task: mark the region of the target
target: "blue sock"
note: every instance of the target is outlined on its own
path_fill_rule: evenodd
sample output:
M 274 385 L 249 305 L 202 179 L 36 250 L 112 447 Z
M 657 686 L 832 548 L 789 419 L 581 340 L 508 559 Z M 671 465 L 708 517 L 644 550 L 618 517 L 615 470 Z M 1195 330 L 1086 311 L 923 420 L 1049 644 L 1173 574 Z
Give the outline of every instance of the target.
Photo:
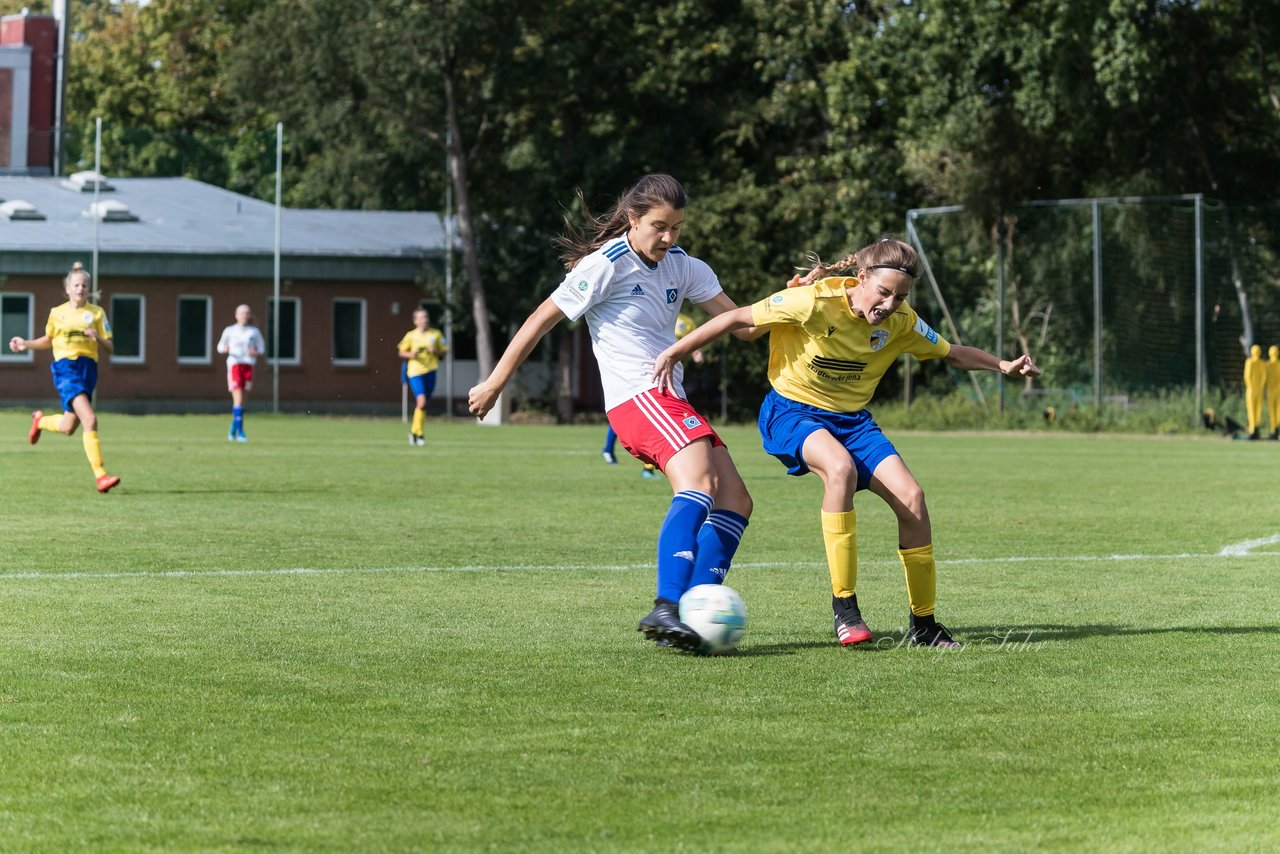
M 711 512 L 698 533 L 695 567 L 689 582 L 690 587 L 702 584 L 719 584 L 723 582 L 748 522 L 747 518 L 733 511 L 716 509 Z
M 232 430 L 237 433 L 243 433 L 243 407 L 233 407 L 233 417 Z
M 617 435 L 611 425 L 607 431 L 604 445 L 602 450 L 611 454 L 614 452 Z
M 688 587 L 694 564 L 699 531 L 713 504 L 712 496 L 695 490 L 684 490 L 674 494 L 670 508 L 659 533 L 657 549 L 657 596 L 677 602 Z

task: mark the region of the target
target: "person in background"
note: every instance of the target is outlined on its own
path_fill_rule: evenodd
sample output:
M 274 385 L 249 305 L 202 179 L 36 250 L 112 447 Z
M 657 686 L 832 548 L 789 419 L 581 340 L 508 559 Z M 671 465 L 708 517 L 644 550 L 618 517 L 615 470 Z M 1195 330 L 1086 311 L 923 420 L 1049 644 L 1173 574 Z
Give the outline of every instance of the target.
M 405 365 L 404 374 L 415 397 L 415 408 L 409 436 L 409 445 L 425 446 L 424 429 L 426 406 L 435 389 L 439 360 L 447 353 L 447 346 L 442 331 L 430 326 L 430 317 L 427 308 L 419 306 L 413 313 L 414 328 L 406 333 L 397 346 L 400 357 Z
M 107 474 L 104 467 L 92 397 L 98 380 L 98 360 L 100 349 L 113 350 L 110 325 L 102 308 L 89 302 L 90 277 L 77 261 L 63 281 L 68 301 L 50 310 L 44 335 L 36 339 L 12 338 L 8 344 L 13 352 L 49 349 L 53 350 L 52 377 L 64 410 L 61 415 L 45 415 L 40 409 L 32 413 L 32 424 L 28 436 L 30 444 L 36 445 L 44 430 L 72 435 L 81 423 L 84 427 L 82 438 L 84 451 L 92 469 L 98 491 L 105 494 L 120 483 L 120 477 Z
M 1272 345 L 1268 351 L 1268 359 L 1265 365 L 1267 407 L 1272 440 L 1280 440 L 1280 346 Z
M 961 646 L 935 618 L 936 570 L 931 525 L 922 488 L 866 408 L 882 376 L 902 352 L 924 359 L 941 358 L 956 369 L 998 371 L 1009 376 L 1037 376 L 1039 371 L 1027 355 L 1008 361 L 975 347 L 950 344 L 926 324 L 906 302 L 920 270 L 920 261 L 911 245 L 887 236 L 828 267 L 819 262 L 804 278 L 750 306 L 721 314 L 656 356 L 653 378 L 660 388 L 667 387 L 675 365 L 694 348 L 706 346 L 726 332 L 754 327 L 767 329 L 770 339 L 768 371 L 772 388 L 761 405 L 758 422 L 765 449 L 797 477 L 813 470 L 824 483 L 820 522 L 832 587 L 835 634 L 842 646 L 852 646 L 874 638 L 862 617 L 856 594 L 857 562 L 854 499 L 857 490 L 870 490 L 886 502 L 897 516 L 900 561 L 905 573 L 910 613 L 907 639 L 909 643 L 948 649 Z
M 261 331 L 250 323 L 252 316 L 250 307 L 243 303 L 235 309 L 235 323 L 224 328 L 216 348 L 217 352 L 227 356 L 227 382 L 233 405 L 232 420 L 228 434 L 228 441 L 248 442 L 244 430 L 244 404 L 251 386 L 257 357 L 265 353 L 266 345 Z

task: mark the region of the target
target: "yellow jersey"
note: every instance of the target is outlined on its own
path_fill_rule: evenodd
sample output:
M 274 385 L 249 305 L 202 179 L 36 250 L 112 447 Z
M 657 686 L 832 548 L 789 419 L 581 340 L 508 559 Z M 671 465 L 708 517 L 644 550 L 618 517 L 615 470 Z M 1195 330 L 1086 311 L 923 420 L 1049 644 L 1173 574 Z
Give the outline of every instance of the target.
M 676 340 L 679 340 L 694 330 L 697 326 L 694 320 L 687 314 L 682 312 L 678 313 L 674 330 Z
M 853 314 L 844 289 L 857 285 L 857 278 L 838 277 L 819 280 L 811 286 L 788 288 L 751 305 L 753 325 L 769 327 L 770 349 L 768 372 L 772 388 L 785 398 L 833 412 L 854 412 L 866 407 L 882 377 L 900 353 L 910 353 L 923 360 L 948 356 L 952 346 L 927 325 L 905 302 L 878 327 Z
M 45 330 L 51 341 L 53 359 L 75 359 L 86 356 L 96 361 L 99 355 L 99 345 L 97 341 L 85 335 L 85 331 L 92 326 L 101 340 L 111 340 L 111 330 L 104 311 L 101 307 L 88 303 L 76 309 L 69 301 L 50 310 Z
M 437 370 L 439 361 L 436 351 L 448 351 L 443 334 L 439 329 L 431 328 L 422 333 L 415 328 L 405 334 L 397 346 L 398 352 L 412 351 L 415 355 L 407 361 L 407 376 L 412 377 L 422 375 Z

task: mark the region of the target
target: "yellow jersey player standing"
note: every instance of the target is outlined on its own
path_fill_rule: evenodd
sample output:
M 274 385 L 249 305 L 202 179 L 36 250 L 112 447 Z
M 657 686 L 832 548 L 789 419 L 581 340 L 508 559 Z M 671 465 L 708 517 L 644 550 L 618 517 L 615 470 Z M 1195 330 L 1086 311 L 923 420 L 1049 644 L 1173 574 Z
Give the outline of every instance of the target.
M 1243 375 L 1248 426 L 1248 439 L 1255 440 L 1260 438 L 1260 427 L 1262 419 L 1263 399 L 1266 383 L 1266 367 L 1261 355 L 1261 345 L 1253 344 L 1250 349 L 1250 355 L 1245 361 Z
M 663 352 L 655 362 L 654 379 L 664 384 L 677 360 L 728 331 L 756 326 L 770 331 L 769 377 L 772 387 L 761 406 L 758 422 L 765 450 L 798 476 L 813 470 L 824 483 L 821 523 L 832 588 L 835 634 L 842 645 L 851 646 L 873 639 L 863 619 L 856 596 L 857 557 L 854 495 L 867 488 L 892 507 L 898 522 L 899 556 L 905 574 L 910 612 L 907 642 L 946 649 L 961 646 L 935 618 L 936 570 L 930 520 L 921 487 L 866 408 L 881 378 L 899 354 L 909 353 L 921 359 L 943 358 L 955 369 L 997 371 L 1012 376 L 1037 376 L 1040 372 L 1026 354 L 1010 362 L 978 348 L 947 343 L 905 303 L 919 270 L 919 259 L 910 244 L 886 237 L 827 268 L 820 263 L 795 285 L 749 306 L 720 315 Z M 843 269 L 857 272 L 855 277 L 826 277 Z
M 1265 365 L 1267 407 L 1269 416 L 1269 423 L 1271 430 L 1271 439 L 1280 441 L 1280 346 L 1272 345 L 1268 351 L 1268 359 Z
M 439 359 L 447 353 L 447 347 L 443 333 L 438 329 L 430 327 L 429 312 L 420 306 L 414 313 L 415 328 L 406 333 L 397 346 L 400 358 L 404 361 L 404 382 L 409 385 L 415 397 L 415 409 L 409 437 L 410 445 L 425 446 L 424 432 L 425 408 L 435 388 Z
M 34 446 L 45 429 L 71 436 L 81 422 L 84 426 L 83 447 L 94 474 L 98 491 L 104 494 L 120 483 L 120 477 L 108 475 L 104 467 L 97 429 L 97 422 L 91 399 L 97 382 L 99 348 L 112 351 L 111 332 L 105 313 L 99 306 L 88 303 L 91 281 L 78 261 L 63 281 L 69 301 L 51 309 L 46 326 L 46 334 L 36 339 L 24 339 L 17 335 L 8 343 L 13 352 L 48 349 L 53 350 L 52 375 L 64 409 L 62 416 L 46 415 L 40 410 L 33 412 L 29 440 Z

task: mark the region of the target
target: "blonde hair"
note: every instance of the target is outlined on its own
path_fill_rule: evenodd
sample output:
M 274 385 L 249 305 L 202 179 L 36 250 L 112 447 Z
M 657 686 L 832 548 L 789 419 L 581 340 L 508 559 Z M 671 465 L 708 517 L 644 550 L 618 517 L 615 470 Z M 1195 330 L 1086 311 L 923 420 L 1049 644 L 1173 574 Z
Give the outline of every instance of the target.
M 914 279 L 919 277 L 921 271 L 919 258 L 914 248 L 909 244 L 893 236 L 885 236 L 873 243 L 845 256 L 838 261 L 827 265 L 816 253 L 811 253 L 806 257 L 812 268 L 801 279 L 802 283 L 809 284 L 822 278 L 850 270 L 893 269 L 905 274 Z

